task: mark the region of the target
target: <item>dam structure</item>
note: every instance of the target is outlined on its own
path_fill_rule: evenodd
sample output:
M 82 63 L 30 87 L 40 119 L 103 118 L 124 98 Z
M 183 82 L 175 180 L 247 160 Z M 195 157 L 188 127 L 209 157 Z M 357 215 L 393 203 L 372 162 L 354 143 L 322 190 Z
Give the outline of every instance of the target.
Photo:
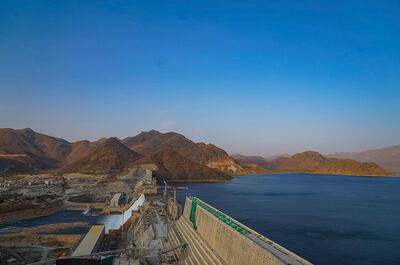
M 131 218 L 122 228 L 122 235 L 119 237 L 125 248 L 111 250 L 102 248 L 94 249 L 92 253 L 87 253 L 86 257 L 114 256 L 114 264 L 147 264 L 156 265 L 160 264 L 195 265 L 247 265 L 251 264 L 270 265 L 307 265 L 311 263 L 248 227 L 201 200 L 195 197 L 186 197 L 182 215 L 179 210 L 180 206 L 174 198 L 164 197 L 165 195 L 155 194 L 147 197 L 138 210 L 133 213 Z M 95 242 L 101 246 L 106 244 Z M 110 230 L 110 235 L 116 231 Z M 82 244 L 87 243 L 83 239 Z M 83 248 L 79 245 L 77 249 Z M 103 236 L 100 240 L 104 241 Z
M 168 236 L 173 245 L 178 245 L 183 242 L 187 242 L 189 246 L 187 253 L 183 254 L 179 249 L 173 253 L 178 257 L 183 257 L 180 264 L 197 265 L 214 264 L 239 265 L 258 264 L 262 265 L 283 264 L 311 264 L 311 263 L 241 223 L 208 204 L 195 197 L 187 197 L 185 203 L 183 213 L 175 223 L 174 228 L 170 232 Z
M 154 265 L 168 264 L 185 265 L 302 265 L 307 265 L 311 263 L 255 231 L 219 210 L 196 197 L 186 197 L 182 206 L 176 199 L 176 188 L 169 186 L 173 192 L 167 192 L 167 185 L 160 193 L 155 179 L 136 186 L 134 191 L 136 198 L 120 209 L 124 211 L 122 217 L 117 220 L 116 225 L 108 228 L 103 225 L 95 225 L 82 238 L 79 244 L 72 250 L 71 255 L 51 260 L 42 260 L 31 264 L 51 264 L 62 265 L 77 264 Z

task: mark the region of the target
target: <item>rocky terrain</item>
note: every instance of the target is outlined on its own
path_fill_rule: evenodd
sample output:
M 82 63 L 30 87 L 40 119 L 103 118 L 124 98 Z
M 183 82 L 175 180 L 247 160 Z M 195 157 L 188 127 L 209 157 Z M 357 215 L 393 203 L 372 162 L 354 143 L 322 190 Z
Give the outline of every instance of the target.
M 351 152 L 343 153 L 338 153 L 327 155 L 328 157 L 332 157 L 344 159 L 352 159 L 361 162 L 373 162 L 377 164 L 386 169 L 397 172 L 400 172 L 400 145 L 395 145 L 397 146 L 392 146 L 378 149 L 374 149 L 361 152 L 357 153 L 349 153 Z
M 70 143 L 62 139 L 49 136 L 38 133 L 30 129 L 23 129 L 17 130 L 6 128 L 4 129 L 0 129 L 0 175 L 6 175 L 20 173 L 32 173 L 57 168 L 62 165 L 62 160 L 71 150 Z
M 118 173 L 128 169 L 132 166 L 134 162 L 144 157 L 140 154 L 133 151 L 123 144 L 116 138 L 112 137 L 103 141 L 91 152 L 87 155 L 81 158 L 62 167 L 62 172 L 78 172 L 86 174 L 107 174 Z
M 238 162 L 244 165 L 253 165 L 258 166 L 266 170 L 266 172 L 293 172 L 314 173 L 325 174 L 348 175 L 373 176 L 386 176 L 393 175 L 393 173 L 382 168 L 376 164 L 369 162 L 363 163 L 349 159 L 328 158 L 315 151 L 306 151 L 308 152 L 299 153 L 289 157 L 279 157 L 270 161 L 259 157 L 236 156 Z
M 239 164 L 244 165 L 262 168 L 264 169 L 268 167 L 269 163 L 268 159 L 265 158 L 261 156 L 247 156 L 239 154 L 234 154 L 230 156 L 235 159 Z
M 40 164 L 33 158 L 28 155 L 22 154 L 23 155 L 5 154 L 0 154 L 0 175 L 3 174 L 10 174 L 22 172 L 32 172 L 37 169 L 40 168 Z
M 153 130 L 148 132 L 143 132 L 136 136 L 125 138 L 122 142 L 136 152 L 146 155 L 154 153 L 163 150 L 171 150 L 196 163 L 204 165 L 208 167 L 213 168 L 228 174 L 240 174 L 242 168 L 238 163 L 223 150 L 212 144 L 199 143 L 195 143 L 184 136 L 173 132 L 163 133 Z
M 158 166 L 157 174 L 169 180 L 178 181 L 223 181 L 231 179 L 231 176 L 223 172 L 192 161 L 192 160 L 181 155 L 175 151 L 167 149 L 163 149 L 150 155 L 149 155 L 138 161 L 137 160 L 137 164 L 154 164 Z
M 62 139 L 38 133 L 30 129 L 0 129 L 0 175 L 7 175 L 21 173 L 35 173 L 39 172 L 60 173 L 77 173 L 93 175 L 114 175 L 126 173 L 133 166 L 152 163 L 158 166 L 157 174 L 173 181 L 220 181 L 227 180 L 234 175 L 279 172 L 302 172 L 353 175 L 389 175 L 393 173 L 383 169 L 374 163 L 361 163 L 353 160 L 329 158 L 323 156 L 316 152 L 306 152 L 292 156 L 285 156 L 270 160 L 257 156 L 229 155 L 223 150 L 215 145 L 203 143 L 196 143 L 177 133 L 173 132 L 163 133 L 153 130 L 120 140 L 116 138 L 103 138 L 97 141 L 80 141 L 72 143 Z M 395 165 L 398 158 L 396 149 L 391 152 Z
M 41 134 L 29 129 L 16 130 L 12 129 L 0 129 L 0 175 L 20 173 L 50 172 L 57 173 L 108 174 L 126 173 L 131 166 L 143 163 L 154 163 L 159 166 L 158 174 L 171 180 L 176 181 L 221 181 L 229 179 L 231 175 L 251 173 L 242 167 L 223 150 L 211 144 L 196 143 L 177 133 L 162 133 L 155 131 L 143 132 L 138 135 L 120 140 L 116 138 L 101 139 L 94 142 L 84 140 L 72 143 L 61 139 Z

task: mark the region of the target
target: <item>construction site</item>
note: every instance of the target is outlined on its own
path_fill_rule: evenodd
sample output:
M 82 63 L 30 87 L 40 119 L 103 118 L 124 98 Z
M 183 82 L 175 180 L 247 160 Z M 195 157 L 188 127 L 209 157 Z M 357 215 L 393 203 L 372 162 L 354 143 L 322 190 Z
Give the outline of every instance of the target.
M 115 193 L 107 206 L 102 208 L 103 212 L 117 212 L 121 214 L 116 226 L 107 227 L 103 224 L 98 224 L 91 226 L 87 233 L 82 236 L 71 252 L 67 252 L 53 259 L 44 258 L 34 262 L 29 262 L 19 253 L 11 248 L 3 249 L 2 263 L 15 265 L 24 264 L 36 265 L 53 264 L 61 265 L 76 264 L 99 264 L 133 265 L 146 264 L 150 265 L 167 264 L 178 264 L 193 265 L 226 264 L 239 265 L 258 264 L 265 265 L 282 264 L 303 265 L 311 263 L 300 257 L 264 236 L 260 234 L 196 197 L 187 197 L 182 205 L 176 199 L 177 190 L 186 188 L 170 186 L 166 183 L 159 186 L 148 170 L 138 185 L 135 185 L 132 198 L 127 203 L 121 204 L 123 194 Z

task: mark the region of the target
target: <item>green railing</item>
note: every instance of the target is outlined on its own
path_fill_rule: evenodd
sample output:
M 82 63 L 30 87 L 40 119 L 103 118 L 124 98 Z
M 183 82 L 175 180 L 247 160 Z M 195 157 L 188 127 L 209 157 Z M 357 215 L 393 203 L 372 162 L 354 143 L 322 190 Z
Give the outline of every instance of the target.
M 194 197 L 190 197 L 191 201 L 192 201 L 192 205 L 189 218 L 192 224 L 194 229 L 197 230 L 196 219 L 196 213 L 197 205 L 198 205 L 216 217 L 220 220 L 234 229 L 240 233 L 244 235 L 249 234 L 251 234 L 251 232 L 234 221 L 230 218 L 224 214 L 207 205 L 198 199 Z

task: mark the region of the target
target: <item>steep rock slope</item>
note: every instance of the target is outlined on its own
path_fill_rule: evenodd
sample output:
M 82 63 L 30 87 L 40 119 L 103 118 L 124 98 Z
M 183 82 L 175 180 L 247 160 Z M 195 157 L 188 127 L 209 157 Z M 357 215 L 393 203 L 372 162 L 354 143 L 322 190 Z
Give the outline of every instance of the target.
M 71 145 L 71 151 L 65 158 L 63 162 L 65 165 L 69 165 L 74 163 L 78 161 L 93 152 L 98 148 L 100 144 L 104 143 L 107 139 L 103 138 L 96 141 L 92 142 L 86 140 L 74 142 Z
M 29 156 L 25 155 L 6 155 L 0 154 L 0 176 L 11 174 L 22 173 L 31 173 L 36 171 L 37 170 L 38 162 L 33 159 Z
M 229 175 L 220 171 L 213 169 L 198 163 L 196 163 L 189 159 L 172 150 L 168 149 L 164 149 L 148 155 L 142 159 L 138 160 L 135 164 L 154 164 L 158 166 L 157 175 L 165 179 L 175 181 L 222 181 L 232 179 Z
M 157 152 L 165 149 L 174 151 L 184 157 L 189 159 L 194 162 L 222 171 L 229 174 L 238 174 L 242 173 L 243 169 L 240 165 L 223 150 L 211 144 L 200 143 L 196 143 L 177 133 L 171 132 L 167 133 L 163 133 L 154 130 L 147 132 L 143 132 L 136 136 L 126 138 L 122 141 L 133 150 L 137 152 L 145 155 Z
M 59 166 L 64 158 L 71 150 L 71 144 L 65 140 L 38 133 L 30 129 L 12 129 L 7 128 L 3 129 L 0 129 L 0 154 L 6 155 L 24 155 L 28 156 L 32 159 L 33 167 L 40 169 L 51 168 Z M 7 159 L 12 159 L 11 156 Z
M 361 152 L 357 153 L 338 153 L 327 155 L 328 157 L 332 157 L 342 159 L 352 159 L 361 162 L 372 162 L 376 163 L 386 169 L 398 172 L 400 172 L 400 145 L 395 145 L 397 146 L 392 146 L 378 149 L 374 149 Z
M 142 158 L 143 156 L 133 151 L 126 146 L 117 139 L 112 137 L 99 144 L 94 151 L 73 163 L 66 165 L 63 169 L 64 172 L 77 172 L 91 174 L 100 174 L 119 173 L 131 166 L 132 166 L 134 162 Z
M 261 168 L 265 168 L 268 167 L 268 160 L 265 158 L 261 156 L 249 156 L 238 154 L 234 154 L 230 156 L 235 159 L 239 164 L 244 165 L 250 165 L 257 166 Z
M 393 173 L 383 169 L 374 163 L 361 163 L 353 160 L 345 159 L 328 158 L 314 151 L 308 151 L 302 153 L 296 154 L 290 157 L 281 157 L 269 162 L 267 169 L 278 172 L 300 172 L 315 173 L 328 174 L 369 176 L 371 175 L 382 176 L 392 175 Z

